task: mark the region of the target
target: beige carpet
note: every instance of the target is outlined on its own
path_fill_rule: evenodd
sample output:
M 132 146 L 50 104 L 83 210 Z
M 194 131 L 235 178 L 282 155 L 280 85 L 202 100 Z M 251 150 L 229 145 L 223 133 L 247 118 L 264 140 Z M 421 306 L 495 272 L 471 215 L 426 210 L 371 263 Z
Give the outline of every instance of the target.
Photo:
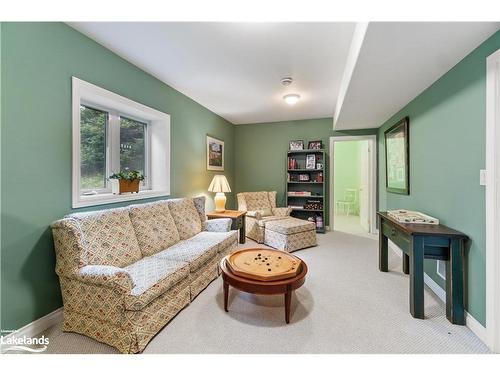
M 400 271 L 400 259 L 390 252 L 390 273 L 378 272 L 377 241 L 341 232 L 331 232 L 319 236 L 319 246 L 294 253 L 306 261 L 309 267 L 309 273 L 305 285 L 295 292 L 292 301 L 291 325 L 284 324 L 283 296 L 254 296 L 230 289 L 229 314 L 223 311 L 222 283 L 220 278 L 211 283 L 191 304 L 182 311 L 150 342 L 143 353 L 487 353 L 488 349 L 468 328 L 451 324 L 446 320 L 444 306 L 429 290 L 425 292 L 425 320 L 413 319 L 408 310 L 409 278 Z M 44 333 L 50 340 L 47 353 L 116 353 L 115 349 L 80 335 L 62 332 L 60 326 L 55 326 Z M 255 244 L 250 241 L 246 241 L 245 248 Z

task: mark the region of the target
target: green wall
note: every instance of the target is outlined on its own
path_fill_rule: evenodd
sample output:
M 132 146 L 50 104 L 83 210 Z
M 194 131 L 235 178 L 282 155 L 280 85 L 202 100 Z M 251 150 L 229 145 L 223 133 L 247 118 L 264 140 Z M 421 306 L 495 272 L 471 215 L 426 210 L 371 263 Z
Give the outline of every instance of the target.
M 363 141 L 345 141 L 341 142 L 336 142 L 334 153 L 334 189 L 335 201 L 345 199 L 346 189 L 354 189 L 358 190 L 357 198 L 354 207 L 355 213 L 359 213 L 359 191 L 361 183 L 361 161 L 362 143 Z
M 497 32 L 405 107 L 383 124 L 379 131 L 379 205 L 381 209 L 404 208 L 418 210 L 439 218 L 443 224 L 464 232 L 471 238 L 466 254 L 466 284 L 468 291 L 466 305 L 468 311 L 481 323 L 485 325 L 485 187 L 479 185 L 479 170 L 485 168 L 485 141 L 486 57 L 500 48 L 500 32 Z M 383 149 L 384 145 L 383 132 L 403 116 L 410 116 L 410 196 L 387 193 L 385 189 L 385 162 Z M 434 280 L 444 287 L 444 282 L 436 273 L 436 261 L 426 261 L 425 270 Z
M 205 137 L 207 133 L 226 141 L 226 174 L 230 184 L 234 187 L 234 126 L 225 120 L 178 92 L 63 23 L 3 23 L 1 35 L 1 97 L 2 101 L 1 152 L 1 233 L 1 279 L 2 329 L 16 329 L 60 307 L 61 301 L 58 281 L 54 271 L 55 259 L 51 233 L 49 229 L 50 223 L 71 211 L 71 77 L 75 76 L 171 115 L 171 192 L 172 196 L 189 196 L 197 194 L 208 194 L 207 189 L 214 173 L 206 171 L 205 150 Z M 234 193 L 228 195 L 228 207 L 234 204 Z M 103 205 L 88 209 L 103 209 Z
M 288 141 L 293 140 L 304 140 L 305 148 L 310 140 L 322 140 L 324 149 L 329 155 L 329 136 L 376 134 L 378 129 L 372 129 L 357 131 L 333 132 L 332 127 L 332 118 L 290 121 L 257 124 L 237 125 L 235 135 L 235 147 L 237 151 L 235 159 L 235 179 L 237 192 L 245 191 L 274 190 L 278 192 L 277 203 L 282 206 L 286 204 L 285 190 Z M 327 213 L 325 222 L 329 224 L 328 205 L 327 198 Z

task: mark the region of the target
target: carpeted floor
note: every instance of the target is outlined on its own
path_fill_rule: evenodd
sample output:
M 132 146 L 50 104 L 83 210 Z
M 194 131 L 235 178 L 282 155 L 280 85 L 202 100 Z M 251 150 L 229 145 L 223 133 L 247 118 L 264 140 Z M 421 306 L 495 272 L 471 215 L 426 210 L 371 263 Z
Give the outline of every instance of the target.
M 425 320 L 413 319 L 409 313 L 408 304 L 409 280 L 400 270 L 400 258 L 390 252 L 390 273 L 378 272 L 377 241 L 341 232 L 331 232 L 319 236 L 319 246 L 294 253 L 305 260 L 310 270 L 305 285 L 292 296 L 292 317 L 289 326 L 284 323 L 283 296 L 254 296 L 230 289 L 229 314 L 223 311 L 222 282 L 220 278 L 211 283 L 191 304 L 182 311 L 150 342 L 143 353 L 487 353 L 488 349 L 468 328 L 451 324 L 446 320 L 444 306 L 429 290 L 425 292 Z M 59 324 L 43 333 L 50 339 L 47 353 L 116 353 L 115 349 L 78 334 L 63 333 Z M 243 247 L 253 246 L 254 242 L 248 241 Z

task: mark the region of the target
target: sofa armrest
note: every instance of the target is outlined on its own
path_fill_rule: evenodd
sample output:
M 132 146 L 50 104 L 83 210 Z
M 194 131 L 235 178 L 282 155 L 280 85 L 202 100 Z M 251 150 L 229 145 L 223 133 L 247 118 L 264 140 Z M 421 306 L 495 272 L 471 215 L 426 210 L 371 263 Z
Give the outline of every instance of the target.
M 260 212 L 258 211 L 247 211 L 246 214 L 247 217 L 251 217 L 257 220 L 261 220 L 262 218 L 262 216 Z
M 218 218 L 220 219 L 215 219 L 207 220 L 205 230 L 209 232 L 227 232 L 231 230 L 231 228 L 232 220 L 228 218 Z
M 76 279 L 84 283 L 120 289 L 124 291 L 130 291 L 134 286 L 134 284 L 129 273 L 125 269 L 112 266 L 102 265 L 88 265 L 79 269 L 75 275 Z
M 273 215 L 278 216 L 289 216 L 292 210 L 291 208 L 287 207 L 281 207 L 277 208 L 273 208 L 272 211 L 273 211 Z

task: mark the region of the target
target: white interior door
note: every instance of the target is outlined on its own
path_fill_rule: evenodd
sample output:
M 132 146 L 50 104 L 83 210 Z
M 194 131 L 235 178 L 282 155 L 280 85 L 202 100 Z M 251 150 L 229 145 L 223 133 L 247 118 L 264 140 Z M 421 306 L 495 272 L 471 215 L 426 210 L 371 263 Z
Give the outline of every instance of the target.
M 360 164 L 361 162 L 360 171 L 361 174 L 360 179 L 359 204 L 359 211 L 360 223 L 362 227 L 366 232 L 370 232 L 370 212 L 369 208 L 370 206 L 369 202 L 370 192 L 370 166 L 369 141 L 361 141 L 360 154 Z

